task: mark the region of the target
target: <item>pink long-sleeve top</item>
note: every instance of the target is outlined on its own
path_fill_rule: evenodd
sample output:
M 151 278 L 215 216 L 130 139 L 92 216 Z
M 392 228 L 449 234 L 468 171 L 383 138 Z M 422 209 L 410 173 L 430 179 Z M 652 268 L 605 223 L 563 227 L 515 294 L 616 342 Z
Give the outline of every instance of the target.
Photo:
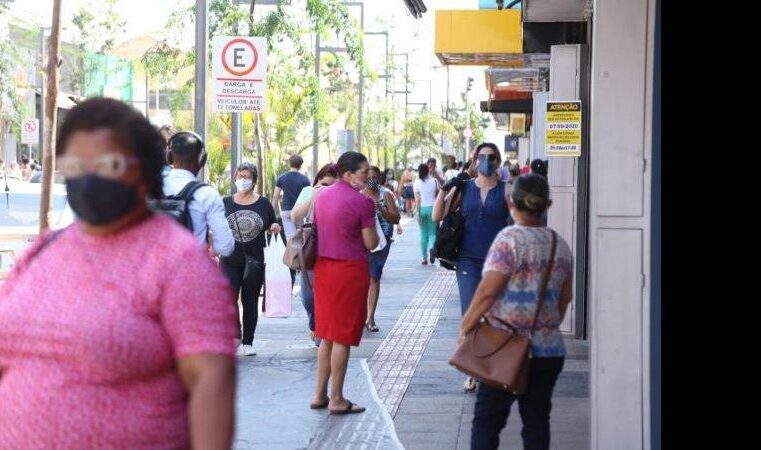
M 188 395 L 177 369 L 178 358 L 205 353 L 233 356 L 236 320 L 228 282 L 193 236 L 167 217 L 155 215 L 116 235 L 98 237 L 85 234 L 75 222 L 32 259 L 28 257 L 44 239 L 40 239 L 15 267 L 9 280 L 0 287 L 0 449 L 60 448 L 73 449 L 152 449 L 185 448 L 189 446 Z

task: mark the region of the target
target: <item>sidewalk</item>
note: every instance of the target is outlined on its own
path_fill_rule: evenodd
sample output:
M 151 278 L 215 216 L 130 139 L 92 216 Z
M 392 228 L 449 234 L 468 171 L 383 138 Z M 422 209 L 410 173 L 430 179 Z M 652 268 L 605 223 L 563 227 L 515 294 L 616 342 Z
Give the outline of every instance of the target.
M 407 222 L 404 235 L 395 238 L 383 276 L 376 320 L 380 333 L 365 332 L 361 345 L 353 349 L 346 381 L 346 397 L 369 409 L 365 414 L 329 417 L 325 411 L 312 411 L 308 407 L 315 381 L 316 349 L 308 338 L 306 315 L 298 297 L 294 295 L 293 314 L 287 319 L 260 318 L 254 345 L 258 356 L 238 358 L 238 392 L 235 449 L 358 448 L 394 449 L 403 446 L 407 449 L 468 449 L 475 394 L 462 391 L 464 376 L 446 363 L 454 348 L 460 320 L 459 302 L 453 272 L 420 264 L 417 223 Z M 555 389 L 552 416 L 552 449 L 589 449 L 588 350 L 585 342 L 567 340 L 569 355 Z M 519 416 L 515 405 L 501 439 L 501 449 L 522 448 Z

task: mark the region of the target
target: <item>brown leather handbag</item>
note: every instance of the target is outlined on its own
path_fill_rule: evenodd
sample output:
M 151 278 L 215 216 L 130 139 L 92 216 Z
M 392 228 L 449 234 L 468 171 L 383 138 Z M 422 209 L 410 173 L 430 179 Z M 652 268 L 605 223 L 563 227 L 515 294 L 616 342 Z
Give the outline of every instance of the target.
M 317 235 L 317 231 L 314 222 L 314 210 L 317 192 L 314 192 L 314 199 L 308 214 L 309 220 L 302 225 L 287 243 L 282 262 L 292 270 L 301 271 L 302 273 L 307 270 L 312 270 L 316 261 L 317 251 L 316 243 Z M 309 284 L 308 276 L 303 276 L 307 284 Z
M 466 333 L 465 338 L 458 346 L 449 363 L 465 374 L 469 375 L 490 386 L 510 392 L 517 395 L 524 393 L 527 385 L 530 359 L 531 338 L 534 333 L 538 316 L 544 304 L 545 294 L 551 272 L 554 264 L 557 242 L 556 233 L 552 230 L 552 248 L 549 263 L 546 269 L 538 297 L 538 302 L 532 326 L 528 337 L 521 335 L 515 327 L 496 317 L 491 317 L 506 326 L 509 330 L 493 327 L 485 315 L 477 327 Z

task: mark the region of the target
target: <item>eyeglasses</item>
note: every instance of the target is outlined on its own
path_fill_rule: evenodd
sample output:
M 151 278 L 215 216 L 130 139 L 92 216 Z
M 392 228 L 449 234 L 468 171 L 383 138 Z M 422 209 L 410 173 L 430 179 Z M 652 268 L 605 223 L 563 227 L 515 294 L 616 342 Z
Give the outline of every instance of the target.
M 121 177 L 127 170 L 131 166 L 139 164 L 138 158 L 124 155 L 120 153 L 109 153 L 98 157 L 85 159 L 74 156 L 66 155 L 57 158 L 57 164 L 65 178 L 77 178 L 85 175 L 89 173 L 93 173 L 104 178 L 108 178 L 113 179 Z

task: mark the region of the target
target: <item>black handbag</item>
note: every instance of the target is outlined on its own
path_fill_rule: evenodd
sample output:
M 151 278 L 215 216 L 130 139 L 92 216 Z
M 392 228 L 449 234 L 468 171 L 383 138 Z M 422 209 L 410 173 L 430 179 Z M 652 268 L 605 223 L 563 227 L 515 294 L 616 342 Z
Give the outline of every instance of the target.
M 258 273 L 264 270 L 265 265 L 263 262 L 256 259 L 252 256 L 248 255 L 246 251 L 245 243 L 241 242 L 241 246 L 243 250 L 245 259 L 245 265 L 242 279 L 245 283 L 254 273 Z M 238 222 L 237 216 L 233 213 L 234 220 L 240 237 L 242 235 Z
M 455 193 L 455 196 L 450 203 L 449 211 L 439 225 L 436 232 L 436 241 L 433 248 L 434 257 L 438 258 L 442 267 L 449 270 L 456 270 L 456 261 L 458 259 L 465 230 L 465 218 L 460 205 L 454 211 L 452 210 L 462 196 L 466 185 L 462 189 Z

